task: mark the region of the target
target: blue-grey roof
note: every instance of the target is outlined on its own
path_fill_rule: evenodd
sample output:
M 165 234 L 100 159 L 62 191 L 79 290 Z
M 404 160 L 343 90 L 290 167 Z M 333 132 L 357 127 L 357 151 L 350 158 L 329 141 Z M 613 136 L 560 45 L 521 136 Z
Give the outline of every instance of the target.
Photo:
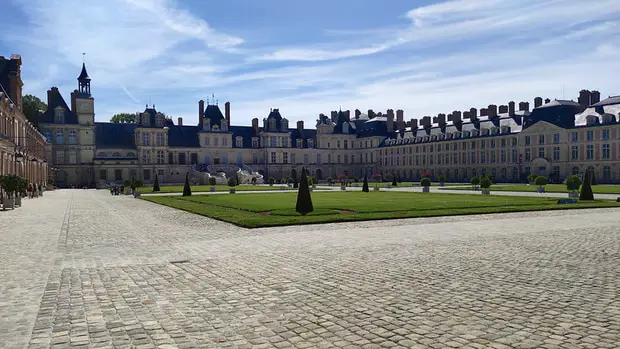
M 221 124 L 221 120 L 225 119 L 225 118 L 220 109 L 218 105 L 208 105 L 205 110 L 203 116 L 203 118 L 207 118 L 210 120 L 210 124 L 213 125 L 219 125 Z
M 168 143 L 170 147 L 200 147 L 199 137 L 198 134 L 201 130 L 199 126 L 180 126 L 176 125 L 168 128 Z
M 612 96 L 597 103 L 592 105 L 592 107 L 602 106 L 613 105 L 620 105 L 620 95 L 618 96 Z
M 120 148 L 127 149 L 125 148 L 135 149 L 135 137 L 134 139 L 135 129 L 140 125 L 131 123 L 120 123 L 100 122 L 95 124 L 95 136 L 96 146 L 98 149 L 113 148 Z
M 48 102 L 47 109 L 40 117 L 39 123 L 54 123 L 55 108 L 59 106 L 65 110 L 64 115 L 64 124 L 77 124 L 78 120 L 77 115 L 70 109 L 62 96 L 59 91 L 57 87 L 52 87 L 48 92 Z
M 534 109 L 529 116 L 525 117 L 523 127 L 525 129 L 540 121 L 544 121 L 563 128 L 571 128 L 575 127 L 575 115 L 582 112 L 584 108 L 578 103 L 571 101 L 556 100 Z
M 82 81 L 87 82 L 85 81 L 90 81 L 90 79 L 86 70 L 85 63 L 83 63 L 82 69 L 80 74 L 78 78 L 78 81 Z

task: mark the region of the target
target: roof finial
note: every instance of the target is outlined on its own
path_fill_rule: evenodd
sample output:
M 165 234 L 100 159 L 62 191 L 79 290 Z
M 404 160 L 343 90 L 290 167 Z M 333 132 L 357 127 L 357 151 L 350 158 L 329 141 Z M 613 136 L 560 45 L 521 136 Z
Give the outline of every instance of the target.
M 211 104 L 209 104 L 209 99 L 207 96 L 207 106 Z
M 83 57 L 83 65 L 85 62 L 85 54 L 87 53 L 84 52 L 82 53 Z
M 219 100 L 217 98 L 216 101 L 216 107 L 218 104 Z

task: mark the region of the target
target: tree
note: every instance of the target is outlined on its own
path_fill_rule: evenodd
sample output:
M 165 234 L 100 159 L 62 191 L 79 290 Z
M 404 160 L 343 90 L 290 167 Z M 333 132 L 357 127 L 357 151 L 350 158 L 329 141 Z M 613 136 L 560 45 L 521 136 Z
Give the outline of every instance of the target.
M 492 182 L 490 178 L 485 176 L 480 179 L 480 184 L 481 188 L 486 189 L 488 190 L 492 184 Z
M 362 191 L 365 192 L 369 192 L 369 188 L 366 174 L 364 177 Z
M 39 115 L 47 109 L 47 105 L 39 98 L 33 95 L 27 94 L 22 97 L 22 106 L 23 112 L 27 119 L 38 128 L 39 119 Z
M 420 181 L 420 185 L 423 187 L 430 187 L 432 183 L 429 177 L 423 177 Z
M 189 180 L 189 172 L 186 173 L 186 178 L 183 190 L 183 192 L 182 196 L 191 196 L 192 194 L 190 185 Z
M 156 173 L 155 176 L 153 187 L 153 192 L 158 192 L 160 191 L 160 187 L 159 183 L 158 176 Z
M 582 184 L 582 183 L 581 179 L 579 175 L 571 175 L 566 179 L 565 183 L 568 191 L 575 191 L 579 190 L 579 189 Z
M 307 175 L 305 169 L 302 169 L 302 174 L 299 186 L 296 207 L 297 212 L 304 216 L 313 211 L 313 206 L 309 188 Z
M 291 173 L 293 181 L 293 188 L 298 188 L 299 185 L 297 177 L 297 173 L 296 169 L 292 169 L 292 173 Z
M 594 200 L 594 198 L 591 185 L 591 181 L 592 175 L 591 171 L 586 171 L 584 177 L 583 183 L 581 187 L 581 190 L 579 200 Z
M 470 183 L 471 183 L 473 187 L 474 185 L 474 190 L 480 183 L 480 178 L 477 176 L 475 176 L 470 179 Z
M 116 123 L 135 123 L 136 119 L 136 115 L 135 114 L 125 113 L 120 113 L 113 115 L 109 122 Z
M 536 185 L 540 188 L 541 188 L 548 184 L 548 179 L 544 176 L 537 176 L 535 180 L 535 185 Z
M 396 175 L 394 174 L 392 174 L 392 186 L 396 187 L 397 186 L 397 182 Z

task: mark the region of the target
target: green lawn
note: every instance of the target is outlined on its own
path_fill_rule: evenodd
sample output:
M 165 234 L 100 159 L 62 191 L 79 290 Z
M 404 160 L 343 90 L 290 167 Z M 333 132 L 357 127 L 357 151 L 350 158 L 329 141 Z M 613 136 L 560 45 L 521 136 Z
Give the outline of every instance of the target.
M 419 181 L 417 182 L 404 182 L 398 183 L 397 187 L 412 187 L 412 185 L 419 186 L 420 186 L 420 182 Z M 467 185 L 467 183 L 444 183 L 444 186 L 458 186 Z M 377 184 L 380 186 L 378 187 L 382 188 L 386 188 L 388 184 L 389 186 L 393 182 L 382 182 Z M 374 187 L 377 183 L 372 181 L 369 181 L 369 187 Z M 439 186 L 441 185 L 437 182 L 433 182 L 431 186 Z M 334 187 L 339 187 L 340 185 L 341 184 L 335 182 L 333 186 Z M 359 182 L 357 187 L 362 187 L 363 183 L 364 182 Z M 327 184 L 318 184 L 321 186 L 327 186 Z M 354 186 L 355 183 L 354 183 L 350 186 Z
M 490 189 L 493 191 L 504 191 L 527 192 L 535 192 L 537 187 L 538 186 L 533 185 L 519 184 L 499 184 L 497 185 L 492 185 Z M 593 192 L 596 194 L 620 194 L 620 185 L 602 185 L 601 184 L 592 186 Z M 565 193 L 567 192 L 566 185 L 562 184 L 549 184 L 545 186 L 545 192 L 554 192 Z M 454 188 L 450 188 L 456 190 L 471 190 L 471 186 L 470 187 Z
M 270 193 L 226 195 L 199 195 L 187 197 L 173 196 L 159 196 L 139 197 L 142 199 L 210 217 L 248 228 L 302 224 L 383 219 L 508 212 L 603 207 L 620 207 L 620 203 L 609 200 L 597 200 L 592 202 L 564 205 L 557 204 L 557 199 L 533 197 L 514 197 L 402 192 L 371 192 L 367 193 L 359 192 L 313 192 L 312 197 L 315 211 L 305 217 L 295 213 L 296 193 Z
M 239 185 L 235 187 L 237 191 L 249 191 L 272 190 L 280 190 L 280 185 L 269 186 L 259 185 Z M 160 193 L 183 193 L 183 186 L 160 186 Z M 211 186 L 207 185 L 196 185 L 191 187 L 192 192 L 209 192 Z M 153 193 L 151 185 L 148 187 L 144 187 L 138 188 L 138 192 L 147 194 L 149 193 Z M 216 191 L 229 191 L 230 186 L 226 185 L 216 185 Z M 285 190 L 293 190 L 294 188 L 285 185 Z

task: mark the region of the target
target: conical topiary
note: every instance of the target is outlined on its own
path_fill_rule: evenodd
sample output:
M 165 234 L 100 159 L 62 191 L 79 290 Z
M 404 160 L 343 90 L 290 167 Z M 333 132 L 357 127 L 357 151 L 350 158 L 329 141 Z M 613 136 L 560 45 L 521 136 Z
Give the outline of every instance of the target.
M 160 187 L 159 183 L 158 176 L 156 173 L 155 176 L 153 188 L 153 192 L 158 192 L 160 191 Z
M 192 194 L 190 185 L 189 180 L 189 173 L 187 173 L 186 176 L 185 184 L 184 185 L 183 192 L 182 196 L 191 196 Z
M 304 216 L 313 211 L 313 206 L 309 188 L 307 174 L 305 170 L 306 169 L 302 169 L 302 173 L 301 178 L 299 185 L 297 200 L 296 207 L 297 212 Z
M 591 185 L 591 181 L 592 175 L 591 171 L 586 171 L 584 175 L 583 185 L 582 183 L 581 190 L 579 200 L 594 200 L 594 198 Z
M 595 185 L 599 184 L 597 182 L 596 176 L 594 172 L 594 170 L 591 170 L 587 172 L 590 172 L 590 183 L 591 185 Z
M 364 177 L 362 191 L 365 192 L 369 192 L 369 188 L 366 174 Z

